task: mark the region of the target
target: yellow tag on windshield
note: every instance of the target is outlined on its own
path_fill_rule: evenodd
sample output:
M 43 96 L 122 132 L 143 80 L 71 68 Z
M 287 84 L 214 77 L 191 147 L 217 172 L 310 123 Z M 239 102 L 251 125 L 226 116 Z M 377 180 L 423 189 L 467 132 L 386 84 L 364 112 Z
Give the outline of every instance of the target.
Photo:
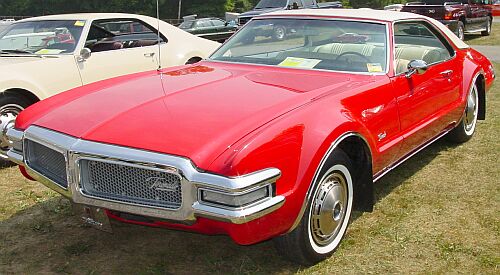
M 34 53 L 37 54 L 59 54 L 65 50 L 57 49 L 42 49 Z
M 277 65 L 279 66 L 286 67 L 301 68 L 312 69 L 313 68 L 323 60 L 313 59 L 309 59 L 293 57 L 287 57 L 284 61 Z
M 374 73 L 377 72 L 383 72 L 383 69 L 380 63 L 367 63 L 368 72 Z
M 76 21 L 74 24 L 74 26 L 81 27 L 85 26 L 85 21 Z

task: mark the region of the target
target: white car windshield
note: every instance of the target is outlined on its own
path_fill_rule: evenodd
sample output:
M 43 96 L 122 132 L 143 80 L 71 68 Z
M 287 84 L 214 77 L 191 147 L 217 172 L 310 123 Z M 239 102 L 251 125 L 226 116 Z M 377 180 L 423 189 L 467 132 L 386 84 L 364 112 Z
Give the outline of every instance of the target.
M 337 71 L 379 73 L 386 72 L 387 64 L 387 29 L 385 24 L 343 20 L 303 19 L 258 19 L 250 22 L 231 38 L 209 58 L 218 61 L 288 67 L 300 69 L 313 69 Z
M 75 49 L 81 36 L 85 22 L 84 20 L 52 20 L 50 21 L 34 21 L 14 23 L 0 33 L 0 53 L 5 54 L 9 53 L 22 54 L 41 54 L 46 55 L 72 53 Z

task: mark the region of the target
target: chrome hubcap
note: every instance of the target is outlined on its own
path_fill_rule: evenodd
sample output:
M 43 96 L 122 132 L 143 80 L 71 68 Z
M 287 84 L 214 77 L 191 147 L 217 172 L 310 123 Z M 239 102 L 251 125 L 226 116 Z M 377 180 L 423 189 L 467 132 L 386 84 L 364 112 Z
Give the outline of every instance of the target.
M 9 141 L 6 136 L 7 131 L 14 126 L 15 120 L 18 114 L 24 109 L 22 106 L 15 104 L 9 104 L 1 107 L 0 110 L 0 154 L 4 153 L 11 147 Z
M 464 116 L 465 122 L 465 127 L 466 131 L 468 131 L 472 130 L 475 125 L 478 109 L 477 98 L 478 100 L 477 92 L 477 88 L 475 87 L 474 86 L 471 92 L 468 97 L 466 110 L 465 111 L 465 118 Z
M 312 236 L 315 242 L 319 245 L 328 245 L 337 235 L 341 228 L 346 215 L 348 199 L 346 180 L 340 173 L 336 172 L 327 177 L 321 182 L 313 202 L 310 224 Z
M 279 27 L 275 30 L 276 38 L 281 40 L 282 39 L 284 38 L 285 34 L 284 35 L 285 31 L 283 28 Z

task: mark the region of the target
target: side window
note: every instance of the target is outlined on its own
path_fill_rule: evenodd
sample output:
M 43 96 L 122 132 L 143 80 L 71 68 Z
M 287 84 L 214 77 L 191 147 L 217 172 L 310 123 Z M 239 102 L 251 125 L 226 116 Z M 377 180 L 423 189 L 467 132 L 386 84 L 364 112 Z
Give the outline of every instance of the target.
M 222 21 L 217 19 L 213 19 L 215 20 L 212 20 L 212 24 L 217 27 L 220 27 L 225 25 L 226 24 Z
M 304 0 L 304 4 L 306 7 L 310 7 L 314 5 L 314 0 Z
M 292 0 L 291 2 L 290 0 L 290 5 L 291 5 L 293 9 L 300 8 L 304 7 L 303 6 L 303 5 L 301 0 Z
M 133 19 L 107 19 L 103 20 L 97 20 L 92 23 L 89 34 L 84 45 L 93 52 L 98 52 L 123 49 L 126 48 L 132 48 L 150 46 L 157 44 L 158 40 L 156 29 L 139 20 Z M 165 40 L 162 36 L 160 40 L 163 43 Z
M 442 62 L 448 60 L 454 55 L 452 47 L 446 42 L 445 38 L 431 26 L 427 23 L 421 22 L 406 22 L 402 23 L 395 23 L 394 28 L 395 54 L 395 67 L 396 75 L 407 71 L 408 64 L 413 60 L 422 60 L 430 65 Z

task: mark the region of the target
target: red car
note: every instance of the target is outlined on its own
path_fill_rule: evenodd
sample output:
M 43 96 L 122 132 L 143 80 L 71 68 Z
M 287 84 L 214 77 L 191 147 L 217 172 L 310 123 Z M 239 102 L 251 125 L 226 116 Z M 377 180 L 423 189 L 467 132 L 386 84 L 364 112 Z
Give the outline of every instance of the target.
M 488 5 L 489 6 L 492 12 L 492 15 L 495 16 L 500 16 L 500 0 L 493 0 L 489 2 L 492 4 Z
M 487 58 L 464 43 L 442 24 L 430 18 L 415 14 L 369 10 L 325 10 L 278 11 L 253 19 L 222 46 L 208 59 L 197 64 L 130 75 L 96 83 L 61 94 L 34 105 L 21 113 L 7 135 L 13 146 L 8 154 L 11 160 L 19 164 L 24 175 L 48 186 L 82 207 L 85 221 L 101 229 L 107 229 L 107 218 L 130 223 L 210 234 L 228 234 L 237 244 L 248 245 L 274 238 L 281 253 L 293 260 L 309 266 L 333 254 L 345 234 L 353 211 L 372 211 L 374 202 L 373 185 L 382 176 L 434 141 L 445 135 L 455 142 L 465 142 L 473 136 L 477 121 L 485 119 L 485 96 L 495 77 L 492 65 Z M 283 40 L 257 34 L 263 29 L 280 26 L 292 28 L 293 32 Z

